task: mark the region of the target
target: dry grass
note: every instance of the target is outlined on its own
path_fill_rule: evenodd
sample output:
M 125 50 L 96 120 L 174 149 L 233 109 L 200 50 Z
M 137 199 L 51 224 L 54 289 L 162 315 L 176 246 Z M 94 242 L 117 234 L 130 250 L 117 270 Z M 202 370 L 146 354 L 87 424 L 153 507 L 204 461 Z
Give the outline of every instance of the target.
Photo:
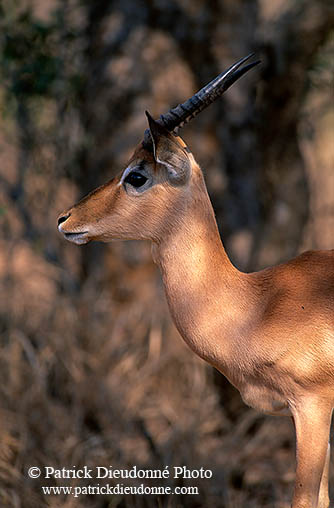
M 12 263 L 7 264 L 7 286 L 3 292 L 2 311 L 3 340 L 1 354 L 1 502 L 3 506 L 191 506 L 222 506 L 222 498 L 226 507 L 249 506 L 272 506 L 276 500 L 287 499 L 293 477 L 292 429 L 286 420 L 265 419 L 253 411 L 237 407 L 229 417 L 218 397 L 212 370 L 196 358 L 184 345 L 170 321 L 162 295 L 161 283 L 153 265 L 147 259 L 147 245 L 117 245 L 106 250 L 108 280 L 100 269 L 72 294 L 59 288 L 61 279 L 68 275 L 50 266 L 48 272 L 43 260 L 27 245 L 16 243 L 11 250 Z M 213 469 L 213 479 L 194 482 L 199 486 L 200 496 L 157 500 L 149 497 L 104 498 L 100 496 L 83 496 L 78 499 L 42 496 L 40 486 L 45 485 L 83 485 L 88 482 L 76 480 L 31 480 L 26 476 L 29 466 L 48 466 L 57 468 L 88 465 L 130 469 L 134 464 L 139 468 L 159 468 L 183 465 L 190 469 Z M 76 247 L 68 246 L 74 255 Z M 173 479 L 166 484 L 177 485 Z M 9 248 L 2 245 L 2 253 Z

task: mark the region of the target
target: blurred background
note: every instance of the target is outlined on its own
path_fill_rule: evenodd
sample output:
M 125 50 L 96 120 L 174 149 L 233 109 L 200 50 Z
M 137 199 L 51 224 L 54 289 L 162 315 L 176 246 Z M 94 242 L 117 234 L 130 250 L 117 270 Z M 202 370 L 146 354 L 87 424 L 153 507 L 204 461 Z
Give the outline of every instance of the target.
M 263 61 L 180 133 L 203 168 L 225 246 L 237 268 L 249 271 L 284 261 L 306 249 L 334 248 L 334 120 L 333 97 L 334 46 L 334 3 L 330 0 L 0 0 L 0 348 L 0 505 L 6 507 L 221 507 L 225 508 L 288 507 L 292 492 L 295 468 L 293 427 L 290 419 L 264 416 L 244 406 L 239 395 L 222 377 L 188 350 L 170 320 L 159 274 L 151 259 L 149 244 L 136 242 L 76 246 L 63 240 L 56 230 L 57 215 L 89 191 L 121 171 L 146 128 L 145 108 L 156 116 L 183 101 L 240 57 L 254 51 Z M 110 466 L 117 468 L 160 468 L 184 465 L 191 469 L 212 469 L 212 480 L 168 480 L 167 485 L 199 485 L 200 495 L 167 498 L 150 496 L 83 496 L 79 498 L 42 496 L 41 485 L 85 485 L 92 480 L 30 480 L 25 473 L 30 466 L 55 467 Z

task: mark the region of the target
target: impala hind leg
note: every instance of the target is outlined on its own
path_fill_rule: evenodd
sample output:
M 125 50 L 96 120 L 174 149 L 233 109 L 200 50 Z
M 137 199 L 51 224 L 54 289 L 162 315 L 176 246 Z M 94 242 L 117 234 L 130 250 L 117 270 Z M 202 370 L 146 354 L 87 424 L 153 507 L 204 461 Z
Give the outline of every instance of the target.
M 324 401 L 317 399 L 308 399 L 293 409 L 293 416 L 296 430 L 297 446 L 297 465 L 294 494 L 292 508 L 318 508 L 318 501 L 322 502 L 326 502 L 326 489 L 325 482 L 328 482 L 328 467 L 329 462 L 328 449 L 328 444 L 330 429 L 332 408 Z M 328 505 L 319 505 L 319 508 L 328 508 Z M 321 484 L 321 499 L 319 496 Z

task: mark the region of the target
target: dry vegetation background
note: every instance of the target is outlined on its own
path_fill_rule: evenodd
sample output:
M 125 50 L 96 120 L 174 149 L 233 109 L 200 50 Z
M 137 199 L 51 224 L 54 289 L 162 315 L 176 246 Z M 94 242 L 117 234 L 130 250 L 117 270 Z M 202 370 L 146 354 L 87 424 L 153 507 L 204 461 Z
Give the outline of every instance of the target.
M 235 390 L 219 375 L 192 354 L 183 343 L 169 317 L 160 278 L 150 256 L 150 246 L 144 243 L 91 244 L 80 248 L 64 241 L 56 231 L 56 215 L 78 198 L 122 169 L 145 128 L 145 108 L 156 116 L 185 99 L 238 58 L 256 50 L 263 63 L 181 132 L 204 170 L 226 248 L 239 269 L 252 270 L 285 260 L 307 248 L 333 248 L 334 214 L 334 114 L 333 107 L 334 13 L 332 0 L 0 0 L 0 330 L 0 505 L 4 507 L 216 507 L 229 508 L 288 507 L 294 478 L 294 436 L 290 419 L 266 417 L 244 406 Z M 48 465 L 58 468 L 103 465 L 118 468 L 160 468 L 178 466 L 213 469 L 213 480 L 179 482 L 199 485 L 201 495 L 165 498 L 120 496 L 47 497 L 41 494 L 41 485 L 86 485 L 85 481 L 28 479 L 27 467 Z

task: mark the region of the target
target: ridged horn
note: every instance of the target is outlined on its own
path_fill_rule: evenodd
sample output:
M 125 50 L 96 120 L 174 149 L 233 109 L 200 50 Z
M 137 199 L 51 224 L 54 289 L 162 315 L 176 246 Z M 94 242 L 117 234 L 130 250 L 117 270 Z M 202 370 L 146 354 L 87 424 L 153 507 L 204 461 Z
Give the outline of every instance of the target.
M 161 115 L 157 122 L 162 125 L 170 132 L 174 132 L 183 126 L 200 112 L 207 107 L 226 91 L 231 85 L 249 70 L 261 62 L 258 60 L 248 64 L 241 68 L 242 64 L 255 55 L 253 53 L 239 60 L 226 70 L 220 74 L 208 84 L 185 102 L 177 106 L 164 115 Z

